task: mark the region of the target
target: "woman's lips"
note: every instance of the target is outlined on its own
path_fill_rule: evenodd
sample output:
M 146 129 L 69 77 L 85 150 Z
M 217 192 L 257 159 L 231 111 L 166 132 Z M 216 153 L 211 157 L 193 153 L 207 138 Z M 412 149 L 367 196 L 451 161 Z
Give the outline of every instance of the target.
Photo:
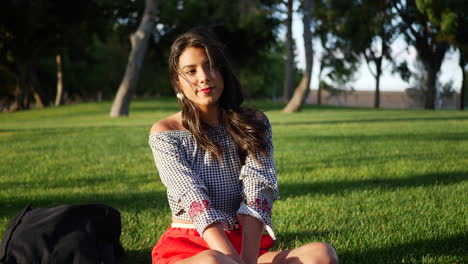
M 208 88 L 204 88 L 199 91 L 206 94 L 213 92 L 211 91 L 214 90 L 214 87 L 206 87 Z

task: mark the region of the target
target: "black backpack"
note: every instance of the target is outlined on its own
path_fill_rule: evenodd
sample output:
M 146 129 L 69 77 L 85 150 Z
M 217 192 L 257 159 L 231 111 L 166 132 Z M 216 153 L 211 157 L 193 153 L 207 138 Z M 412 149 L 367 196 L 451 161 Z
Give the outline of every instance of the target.
M 121 227 L 120 213 L 115 209 L 106 205 L 98 204 L 84 204 L 82 205 L 66 205 L 50 208 L 33 208 L 29 205 L 20 212 L 8 225 L 4 233 L 0 249 L 0 264 L 60 264 L 64 263 L 79 264 L 114 264 L 116 257 L 123 256 L 124 250 L 120 243 Z

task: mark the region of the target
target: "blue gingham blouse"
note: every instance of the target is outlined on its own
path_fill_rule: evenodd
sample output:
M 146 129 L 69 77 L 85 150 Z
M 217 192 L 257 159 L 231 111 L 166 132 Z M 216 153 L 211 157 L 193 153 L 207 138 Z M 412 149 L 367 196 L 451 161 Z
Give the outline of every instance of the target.
M 210 138 L 223 148 L 223 162 L 218 161 L 216 157 L 206 152 L 202 147 L 198 145 L 193 135 L 187 130 L 174 130 L 158 132 L 149 136 L 149 142 L 160 177 L 167 190 L 168 200 L 173 216 L 177 219 L 193 222 L 201 237 L 205 229 L 211 224 L 218 222 L 222 222 L 227 230 L 231 230 L 237 223 L 236 214 L 244 214 L 252 216 L 263 222 L 265 228 L 273 239 L 275 238 L 271 217 L 273 203 L 278 197 L 276 170 L 273 156 L 272 133 L 270 124 L 265 120 L 268 126 L 266 134 L 268 144 L 267 157 L 261 154 L 256 155 L 262 164 L 258 164 L 251 156 L 247 156 L 245 163 L 242 167 L 238 154 L 237 147 L 233 139 L 226 131 L 225 126 L 208 127 L 207 132 Z

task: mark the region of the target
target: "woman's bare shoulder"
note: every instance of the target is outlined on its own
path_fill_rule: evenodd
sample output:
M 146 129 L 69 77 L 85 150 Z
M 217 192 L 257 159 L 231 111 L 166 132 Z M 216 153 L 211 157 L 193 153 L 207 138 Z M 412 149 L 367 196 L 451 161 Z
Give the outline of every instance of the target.
M 181 112 L 172 115 L 158 121 L 154 124 L 153 125 L 150 130 L 150 135 L 161 132 L 165 131 L 178 130 L 185 130 L 185 129 L 182 124 Z

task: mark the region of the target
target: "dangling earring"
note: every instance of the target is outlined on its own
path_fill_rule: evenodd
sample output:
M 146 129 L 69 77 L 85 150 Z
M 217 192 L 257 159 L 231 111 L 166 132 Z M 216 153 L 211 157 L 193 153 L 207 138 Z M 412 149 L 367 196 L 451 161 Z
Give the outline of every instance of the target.
M 176 96 L 181 102 L 184 98 L 184 94 L 182 93 L 177 93 Z

